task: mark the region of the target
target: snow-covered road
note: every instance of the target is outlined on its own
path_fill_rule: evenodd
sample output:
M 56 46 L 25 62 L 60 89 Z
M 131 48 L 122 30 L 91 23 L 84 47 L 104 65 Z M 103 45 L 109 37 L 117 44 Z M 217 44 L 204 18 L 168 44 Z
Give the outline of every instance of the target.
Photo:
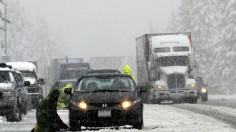
M 175 105 L 166 105 L 168 104 L 161 105 L 149 104 L 145 104 L 144 107 L 144 129 L 141 131 L 147 131 L 154 132 L 159 131 L 163 132 L 184 131 L 182 132 L 193 131 L 198 131 L 202 132 L 209 131 L 223 132 L 221 131 L 227 132 L 231 132 L 236 131 L 236 129 L 232 128 L 230 125 L 209 116 L 195 113 L 188 110 L 180 109 L 175 107 Z M 23 121 L 19 123 L 16 122 L 12 123 L 6 122 L 4 118 L 0 118 L 0 131 L 30 131 L 33 126 L 34 126 L 35 120 L 35 110 L 33 110 L 23 117 Z M 107 132 L 112 131 L 123 132 L 127 132 L 131 131 L 133 132 L 138 131 L 140 130 L 130 129 L 127 125 L 127 128 L 122 127 L 118 130 L 108 129 L 101 129 L 98 131 Z M 68 123 L 68 111 L 64 110 L 63 110 L 58 111 L 58 112 L 63 120 L 64 120 L 64 122 Z M 224 111 L 231 112 L 233 112 L 234 109 L 229 108 L 225 108 Z M 206 108 L 205 105 L 197 104 L 193 106 L 199 107 L 197 106 L 200 106 Z M 177 105 L 182 105 L 184 106 L 188 105 L 192 106 L 194 104 L 179 104 Z M 220 107 L 213 106 L 216 108 L 221 109 Z M 89 131 L 91 130 L 87 130 L 85 131 Z

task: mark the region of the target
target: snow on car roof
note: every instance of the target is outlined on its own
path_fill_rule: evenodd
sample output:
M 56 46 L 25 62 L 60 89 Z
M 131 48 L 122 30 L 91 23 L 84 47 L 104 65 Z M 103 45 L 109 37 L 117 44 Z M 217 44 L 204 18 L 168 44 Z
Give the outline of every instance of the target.
M 15 68 L 20 71 L 23 70 L 27 70 L 31 71 L 35 70 L 36 72 L 36 67 L 33 63 L 29 62 L 9 62 L 5 64 L 10 65 L 13 67 L 11 68 Z

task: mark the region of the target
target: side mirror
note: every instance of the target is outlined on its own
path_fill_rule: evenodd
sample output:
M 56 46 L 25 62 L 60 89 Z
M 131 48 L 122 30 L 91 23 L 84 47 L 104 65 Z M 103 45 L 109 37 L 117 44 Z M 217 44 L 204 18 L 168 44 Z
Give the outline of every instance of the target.
M 147 87 L 143 86 L 141 86 L 139 87 L 141 94 L 143 92 L 147 92 Z
M 44 85 L 45 83 L 44 79 L 43 78 L 39 78 L 39 82 L 38 80 L 39 84 Z
M 66 88 L 64 91 L 65 94 L 71 95 L 72 93 L 72 89 L 70 88 Z
M 29 86 L 30 85 L 30 81 L 24 81 L 24 86 Z

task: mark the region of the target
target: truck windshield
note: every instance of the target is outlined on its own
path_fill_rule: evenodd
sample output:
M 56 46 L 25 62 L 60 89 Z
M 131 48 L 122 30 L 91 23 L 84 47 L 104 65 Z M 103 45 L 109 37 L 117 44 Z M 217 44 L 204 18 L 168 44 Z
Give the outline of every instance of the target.
M 186 66 L 188 65 L 188 61 L 187 56 L 170 56 L 166 57 L 161 57 L 157 60 L 159 65 L 163 67 L 170 66 Z
M 77 89 L 77 91 L 105 91 L 103 90 L 112 91 L 133 91 L 134 89 L 134 85 L 131 79 L 127 77 L 89 77 L 81 80 Z
M 31 71 L 21 71 L 22 75 L 25 77 L 30 77 L 35 78 L 35 73 Z
M 0 71 L 0 83 L 2 83 L 11 82 L 10 75 L 9 71 Z

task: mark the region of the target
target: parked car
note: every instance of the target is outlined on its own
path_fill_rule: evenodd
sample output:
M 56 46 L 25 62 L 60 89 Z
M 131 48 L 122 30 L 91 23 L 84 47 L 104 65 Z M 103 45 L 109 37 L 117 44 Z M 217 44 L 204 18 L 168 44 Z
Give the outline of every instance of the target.
M 27 114 L 28 110 L 28 101 L 27 96 L 28 98 L 28 88 L 25 86 L 24 86 L 20 88 L 21 100 L 21 111 L 24 115 Z M 17 75 L 18 78 L 16 78 L 18 82 L 24 82 L 23 76 L 22 75 L 20 71 L 16 71 Z
M 71 95 L 69 110 L 69 122 L 71 130 L 81 130 L 81 126 L 90 127 L 107 127 L 116 126 L 131 125 L 137 129 L 143 129 L 143 104 L 139 98 L 139 94 L 140 90 L 139 90 L 134 82 L 129 75 L 117 74 L 100 74 L 95 75 L 89 75 L 81 77 L 78 81 L 75 88 L 74 88 L 72 93 L 70 89 L 68 89 L 64 92 Z
M 19 72 L 15 70 L 11 69 L 12 68 L 4 63 L 1 63 L 0 66 L 0 116 L 6 116 L 7 121 L 14 122 L 12 121 L 16 121 L 18 122 L 22 120 L 22 112 L 20 108 L 22 107 L 22 97 L 23 99 L 21 92 L 22 87 L 30 85 L 30 82 L 28 81 L 23 82 L 19 77 Z
M 203 81 L 202 77 L 197 77 L 195 78 L 196 84 L 196 85 L 198 92 L 198 98 L 202 100 L 202 102 L 204 102 L 208 101 L 208 91 L 207 87 L 208 85 L 204 83 L 204 79 Z

